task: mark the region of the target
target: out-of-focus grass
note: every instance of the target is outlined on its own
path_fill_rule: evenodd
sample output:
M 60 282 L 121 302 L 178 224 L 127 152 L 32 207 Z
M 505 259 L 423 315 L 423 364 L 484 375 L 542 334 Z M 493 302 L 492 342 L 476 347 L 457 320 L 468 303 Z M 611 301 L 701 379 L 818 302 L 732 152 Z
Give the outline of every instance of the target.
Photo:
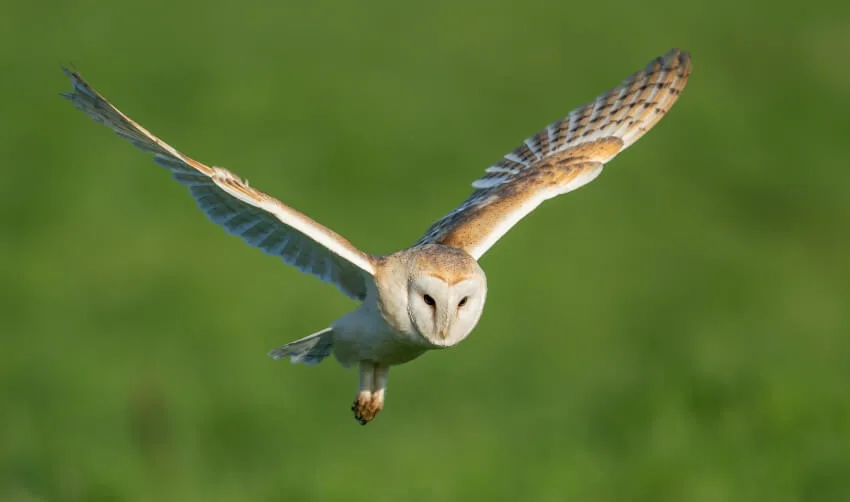
M 848 143 L 850 8 L 846 2 L 737 1 L 552 3 L 548 2 L 341 2 L 226 4 L 191 2 L 104 3 L 85 0 L 71 3 L 6 5 L 0 20 L 0 53 L 3 59 L 0 166 L 2 349 L 0 353 L 0 500 L 555 500 L 824 501 L 850 499 L 850 246 Z M 56 97 L 69 86 L 57 66 L 72 60 L 91 82 L 131 116 L 189 154 L 233 170 L 376 254 L 413 243 L 429 224 L 464 198 L 484 168 L 527 136 L 607 88 L 673 45 L 692 51 L 695 71 L 682 98 L 660 125 L 587 188 L 546 204 L 512 231 L 482 259 L 491 287 L 486 313 L 475 333 L 460 346 L 392 370 L 387 410 L 370 427 L 357 427 L 348 410 L 357 377 L 332 363 L 310 368 L 273 362 L 266 349 L 318 329 L 355 306 L 332 289 L 243 244 L 207 222 L 186 193 L 149 159 Z

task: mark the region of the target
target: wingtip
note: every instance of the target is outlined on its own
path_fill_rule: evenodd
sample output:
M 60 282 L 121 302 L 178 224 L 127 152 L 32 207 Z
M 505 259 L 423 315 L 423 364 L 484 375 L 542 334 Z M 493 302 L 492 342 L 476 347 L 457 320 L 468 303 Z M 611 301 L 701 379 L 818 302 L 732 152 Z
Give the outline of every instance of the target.
M 59 94 L 63 97 L 70 100 L 73 100 L 75 95 L 77 95 L 81 93 L 93 98 L 97 97 L 97 94 L 91 87 L 82 77 L 73 64 L 69 64 L 68 66 L 60 66 L 61 69 L 70 80 L 73 88 L 73 92 L 66 92 Z
M 72 83 L 76 81 L 81 81 L 82 79 L 75 66 L 72 62 L 67 65 L 61 65 L 60 67 L 64 74 L 70 79 L 71 79 Z
M 652 62 L 651 65 L 659 63 L 666 69 L 677 69 L 680 76 L 686 76 L 690 74 L 692 65 L 690 52 L 676 48 L 672 48 L 663 55 Z
M 75 71 L 71 69 L 73 66 L 70 62 L 68 66 L 60 65 L 60 68 L 67 77 L 71 80 L 73 85 Z M 62 92 L 58 94 L 65 99 L 72 100 L 74 93 L 72 92 Z

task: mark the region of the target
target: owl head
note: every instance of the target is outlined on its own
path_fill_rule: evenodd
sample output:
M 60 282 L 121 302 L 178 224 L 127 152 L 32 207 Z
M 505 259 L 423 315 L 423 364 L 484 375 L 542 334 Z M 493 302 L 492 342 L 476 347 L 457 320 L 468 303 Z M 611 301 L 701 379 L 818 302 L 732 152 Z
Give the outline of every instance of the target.
M 378 281 L 378 303 L 383 316 L 393 328 L 414 343 L 430 349 L 451 347 L 464 339 L 478 323 L 483 310 L 487 290 L 485 274 L 474 258 L 460 249 L 430 243 L 388 256 L 386 271 L 394 280 Z

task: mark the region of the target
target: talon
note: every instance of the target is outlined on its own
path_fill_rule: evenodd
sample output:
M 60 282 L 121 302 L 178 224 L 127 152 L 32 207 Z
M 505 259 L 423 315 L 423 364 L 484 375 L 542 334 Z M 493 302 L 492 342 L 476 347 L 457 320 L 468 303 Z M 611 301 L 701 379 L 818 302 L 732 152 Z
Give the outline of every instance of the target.
M 361 425 L 365 425 L 374 419 L 379 412 L 383 409 L 386 384 L 386 375 L 389 367 L 381 366 L 379 367 L 374 364 L 367 361 L 362 361 L 360 367 L 360 374 L 359 391 L 352 406 L 352 410 L 355 418 Z
M 375 414 L 371 408 L 372 396 L 371 392 L 361 392 L 355 399 L 351 409 L 354 413 L 354 417 L 361 425 L 365 425 L 375 417 Z

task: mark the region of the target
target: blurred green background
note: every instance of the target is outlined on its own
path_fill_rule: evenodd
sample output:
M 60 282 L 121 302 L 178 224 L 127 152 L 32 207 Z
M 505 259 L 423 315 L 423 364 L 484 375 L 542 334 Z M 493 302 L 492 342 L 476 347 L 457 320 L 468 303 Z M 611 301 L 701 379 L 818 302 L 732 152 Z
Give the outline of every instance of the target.
M 614 2 L 239 2 L 6 2 L 0 21 L 1 160 L 0 501 L 492 500 L 850 501 L 850 65 L 850 2 L 733 0 Z M 332 362 L 308 368 L 266 358 L 266 350 L 321 328 L 356 306 L 328 286 L 250 247 L 208 222 L 185 191 L 147 157 L 74 109 L 57 94 L 70 88 L 58 66 L 70 62 L 123 111 L 188 154 L 228 168 L 376 254 L 414 243 L 428 225 L 465 198 L 484 168 L 551 121 L 584 103 L 675 45 L 693 52 L 692 81 L 665 120 L 588 187 L 548 203 L 517 226 L 482 259 L 491 287 L 484 318 L 469 339 L 453 350 L 433 353 L 391 372 L 387 409 L 368 427 L 357 426 L 349 411 L 357 376 Z

